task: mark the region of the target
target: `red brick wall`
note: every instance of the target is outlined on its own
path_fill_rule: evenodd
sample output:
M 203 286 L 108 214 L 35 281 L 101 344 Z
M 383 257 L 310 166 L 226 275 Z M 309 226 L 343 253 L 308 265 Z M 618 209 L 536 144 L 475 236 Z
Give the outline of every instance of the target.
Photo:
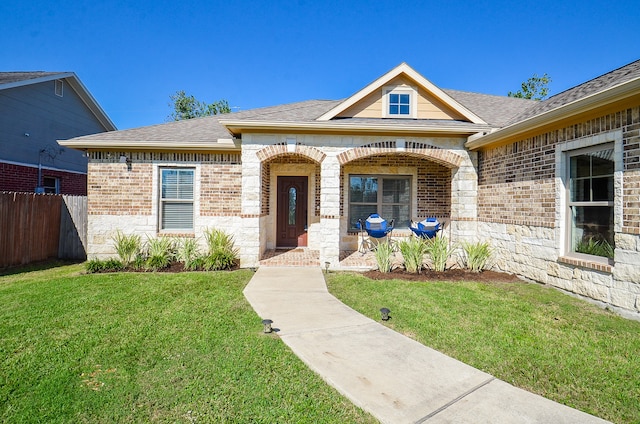
M 35 167 L 31 167 L 12 164 L 0 163 L 0 191 L 8 191 L 33 193 L 38 183 L 38 169 Z M 54 177 L 59 179 L 60 189 L 60 194 L 79 195 L 87 195 L 87 175 L 83 174 L 52 170 L 46 169 L 42 169 L 42 177 Z

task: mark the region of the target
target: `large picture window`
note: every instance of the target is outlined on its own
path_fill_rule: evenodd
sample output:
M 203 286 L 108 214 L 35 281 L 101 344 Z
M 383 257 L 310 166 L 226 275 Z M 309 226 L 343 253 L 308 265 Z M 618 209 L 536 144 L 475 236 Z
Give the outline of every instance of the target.
M 393 219 L 396 228 L 407 228 L 410 222 L 411 202 L 411 176 L 372 175 L 350 175 L 349 180 L 349 228 L 356 231 L 358 219 L 365 219 L 372 213 L 377 213 L 387 220 Z
M 614 247 L 614 173 L 615 166 L 614 155 L 614 149 L 612 145 L 606 145 L 575 151 L 569 153 L 569 199 L 568 204 L 571 222 L 570 229 L 570 251 L 574 253 L 604 257 L 612 259 Z
M 194 185 L 194 169 L 186 168 L 161 168 L 160 222 L 160 230 L 168 230 L 193 231 L 194 215 L 193 199 Z

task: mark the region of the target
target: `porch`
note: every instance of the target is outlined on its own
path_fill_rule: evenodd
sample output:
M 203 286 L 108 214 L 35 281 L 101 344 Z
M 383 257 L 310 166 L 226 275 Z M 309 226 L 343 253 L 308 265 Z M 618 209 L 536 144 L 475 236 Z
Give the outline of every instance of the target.
M 276 266 L 280 267 L 284 266 L 299 267 L 322 267 L 324 270 L 325 264 L 321 264 L 320 257 L 320 251 L 302 247 L 290 249 L 280 249 L 268 250 L 264 253 L 262 258 L 259 263 L 260 266 Z M 362 270 L 375 269 L 377 265 L 375 259 L 373 252 L 368 252 L 364 254 L 357 251 L 341 251 L 339 261 L 339 269 L 346 270 L 352 269 L 357 270 Z

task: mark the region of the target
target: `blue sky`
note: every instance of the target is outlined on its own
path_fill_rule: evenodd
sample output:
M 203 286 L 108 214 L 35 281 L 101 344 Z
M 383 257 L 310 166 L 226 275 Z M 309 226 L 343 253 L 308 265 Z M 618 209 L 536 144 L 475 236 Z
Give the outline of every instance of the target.
M 181 89 L 207 103 L 226 98 L 235 111 L 311 99 L 339 99 L 349 96 L 404 61 L 439 87 L 501 95 L 517 90 L 522 82 L 534 74 L 550 74 L 552 95 L 640 58 L 640 9 L 636 0 L 604 1 L 413 1 L 209 1 L 121 0 L 117 1 L 15 0 L 0 3 L 0 71 L 74 71 L 120 130 L 164 122 L 170 113 L 169 96 Z

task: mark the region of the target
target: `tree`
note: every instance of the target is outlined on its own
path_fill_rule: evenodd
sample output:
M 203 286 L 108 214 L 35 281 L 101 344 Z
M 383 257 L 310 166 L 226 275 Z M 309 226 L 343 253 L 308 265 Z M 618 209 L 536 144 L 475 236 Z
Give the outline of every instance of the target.
M 514 92 L 509 92 L 507 96 L 512 97 L 536 100 L 541 100 L 547 97 L 548 93 L 548 84 L 551 82 L 551 78 L 545 73 L 543 76 L 539 77 L 535 74 L 526 81 L 521 84 L 521 90 Z
M 187 95 L 183 89 L 170 96 L 172 102 L 168 104 L 174 110 L 168 117 L 168 119 L 176 121 L 214 115 L 226 113 L 229 113 L 231 110 L 227 101 L 223 99 L 210 104 L 197 100 L 193 95 Z

